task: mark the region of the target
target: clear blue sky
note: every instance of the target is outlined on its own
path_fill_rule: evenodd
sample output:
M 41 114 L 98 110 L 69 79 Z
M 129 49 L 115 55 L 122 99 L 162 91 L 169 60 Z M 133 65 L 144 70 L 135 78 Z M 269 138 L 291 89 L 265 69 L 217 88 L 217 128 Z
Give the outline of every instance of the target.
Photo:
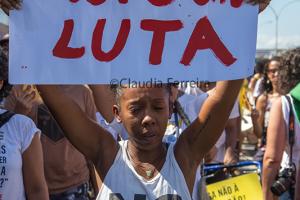
M 275 11 L 279 15 L 278 22 L 278 48 L 290 48 L 300 46 L 300 0 L 272 0 L 270 5 Z M 258 37 L 257 48 L 259 49 L 264 48 L 271 49 L 275 48 L 275 37 L 276 23 L 275 16 L 269 7 L 264 12 L 260 14 L 259 18 L 258 27 Z
M 300 46 L 300 0 L 272 0 L 270 5 L 274 9 L 276 13 L 280 14 L 278 22 L 278 48 L 289 48 L 293 47 Z M 260 49 L 275 49 L 275 32 L 276 28 L 275 24 L 276 20 L 274 15 L 270 8 L 267 8 L 264 12 L 259 15 L 258 29 L 258 33 L 257 48 Z M 6 23 L 7 23 L 7 19 L 2 12 L 0 14 L 0 21 Z

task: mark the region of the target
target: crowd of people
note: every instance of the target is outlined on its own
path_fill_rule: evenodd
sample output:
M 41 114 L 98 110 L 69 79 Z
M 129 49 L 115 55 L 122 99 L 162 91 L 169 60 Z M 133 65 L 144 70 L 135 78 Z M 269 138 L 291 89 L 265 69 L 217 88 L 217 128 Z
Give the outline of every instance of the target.
M 242 133 L 241 124 L 247 109 L 250 114 L 252 122 L 251 134 L 255 137 L 256 153 L 253 159 L 262 163 L 261 181 L 264 199 L 300 199 L 300 133 L 300 48 L 290 49 L 272 58 L 259 58 L 256 63 L 255 74 L 244 80 L 236 80 L 212 82 L 203 82 L 198 85 L 165 84 L 160 87 L 133 88 L 127 85 L 9 85 L 8 78 L 9 36 L 5 35 L 0 41 L 0 83 L 1 88 L 0 131 L 0 199 L 11 200 L 67 200 L 150 199 L 189 199 L 200 200 L 209 199 L 202 185 L 205 181 L 200 167 L 206 164 L 217 163 L 224 165 L 238 164 L 242 152 L 240 144 L 250 136 Z M 0 6 L 7 14 L 10 9 L 21 9 L 20 1 L 15 0 L 1 0 Z M 260 12 L 265 9 L 269 1 L 253 0 L 249 2 L 260 4 Z

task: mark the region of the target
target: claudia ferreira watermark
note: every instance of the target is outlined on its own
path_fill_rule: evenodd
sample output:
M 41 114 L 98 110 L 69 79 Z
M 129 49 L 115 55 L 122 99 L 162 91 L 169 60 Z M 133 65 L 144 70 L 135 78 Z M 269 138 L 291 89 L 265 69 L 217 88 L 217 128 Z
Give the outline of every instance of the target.
M 178 86 L 184 87 L 188 87 L 195 88 L 197 87 L 202 83 L 207 81 L 202 81 L 198 79 L 194 80 L 177 80 L 173 78 L 167 78 L 166 80 L 162 80 L 157 78 L 152 78 L 148 80 L 137 80 L 139 81 L 129 78 L 122 78 L 120 79 L 113 79 L 110 81 L 110 85 L 113 86 L 118 86 L 124 88 L 153 88 L 157 87 L 158 88 L 162 87 L 167 84 L 177 85 Z

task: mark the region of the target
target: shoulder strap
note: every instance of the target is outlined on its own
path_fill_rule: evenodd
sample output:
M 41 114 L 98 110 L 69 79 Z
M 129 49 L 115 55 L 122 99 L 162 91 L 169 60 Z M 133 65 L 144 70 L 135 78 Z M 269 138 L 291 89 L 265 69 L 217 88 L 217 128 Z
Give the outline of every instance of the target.
M 295 142 L 295 137 L 294 124 L 295 118 L 294 120 L 293 109 L 292 102 L 290 96 L 287 96 L 286 94 L 285 98 L 287 99 L 289 106 L 290 110 L 289 115 L 289 126 L 288 124 L 289 132 L 289 136 L 290 152 L 290 163 L 292 163 L 292 149 Z
M 177 113 L 178 113 L 178 114 L 182 120 L 185 125 L 188 126 L 192 123 L 191 122 L 188 116 L 185 112 L 182 106 L 178 100 L 177 99 L 174 103 L 174 112 Z
M 267 131 L 267 126 L 265 122 L 266 110 L 267 110 L 268 102 L 268 94 L 266 93 L 261 94 L 264 95 L 266 98 L 266 107 L 264 109 L 264 113 L 262 125 L 263 125 L 262 128 L 262 144 L 260 145 L 264 146 L 266 145 Z
M 7 122 L 11 119 L 10 118 L 16 113 L 14 113 L 10 111 L 7 111 L 3 113 L 0 115 L 0 128 Z

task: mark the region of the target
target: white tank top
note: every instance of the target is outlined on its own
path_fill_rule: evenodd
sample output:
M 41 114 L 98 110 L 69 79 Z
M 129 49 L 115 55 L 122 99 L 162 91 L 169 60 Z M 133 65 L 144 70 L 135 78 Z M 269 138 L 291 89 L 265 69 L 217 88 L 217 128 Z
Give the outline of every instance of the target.
M 167 151 L 166 160 L 160 172 L 151 180 L 146 180 L 136 172 L 129 160 L 126 150 L 127 148 L 128 141 L 120 141 L 120 148 L 112 166 L 109 170 L 105 178 L 97 198 L 97 200 L 163 200 L 167 199 L 178 200 L 191 200 L 191 196 L 188 189 L 184 176 L 174 156 L 174 144 L 170 144 Z
M 282 106 L 283 116 L 285 121 L 286 127 L 286 132 L 287 134 L 286 139 L 286 148 L 283 156 L 282 163 L 281 162 L 282 167 L 286 167 L 288 163 L 289 159 L 288 160 L 290 153 L 290 146 L 288 141 L 289 133 L 288 126 L 289 128 L 289 119 L 290 109 L 289 104 L 285 97 L 283 95 L 282 100 Z M 297 166 L 298 170 L 299 169 L 300 155 L 300 126 L 298 122 L 297 121 L 296 116 L 295 118 L 295 123 L 294 121 L 295 127 L 295 143 L 293 146 L 293 161 Z M 296 114 L 293 110 L 295 116 L 297 115 Z

